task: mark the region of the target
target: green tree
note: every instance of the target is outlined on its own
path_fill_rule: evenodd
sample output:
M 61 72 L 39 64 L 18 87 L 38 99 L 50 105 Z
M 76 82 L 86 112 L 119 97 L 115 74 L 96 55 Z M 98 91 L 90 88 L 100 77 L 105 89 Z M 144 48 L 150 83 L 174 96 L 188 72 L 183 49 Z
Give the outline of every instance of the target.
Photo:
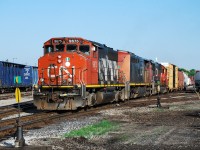
M 196 70 L 195 69 L 191 69 L 189 72 L 189 76 L 194 76 L 196 72 Z
M 179 68 L 179 70 L 184 72 L 189 76 L 194 76 L 196 72 L 196 70 L 194 69 L 189 70 L 189 71 L 183 68 Z

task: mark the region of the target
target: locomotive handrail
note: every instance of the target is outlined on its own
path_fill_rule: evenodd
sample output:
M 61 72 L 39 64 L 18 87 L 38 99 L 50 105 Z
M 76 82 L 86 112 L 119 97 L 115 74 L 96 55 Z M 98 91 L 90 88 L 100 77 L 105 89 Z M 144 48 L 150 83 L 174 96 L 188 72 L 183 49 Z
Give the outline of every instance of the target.
M 53 64 L 54 65 L 50 65 L 49 72 L 49 78 L 51 82 L 54 82 L 54 80 L 52 80 L 51 71 L 53 66 L 55 77 L 56 81 L 57 79 L 55 68 L 55 65 Z
M 81 72 L 83 71 L 79 70 L 79 81 L 81 84 L 82 86 L 83 83 L 81 79 Z
M 83 69 L 79 71 L 79 80 L 81 84 L 81 85 L 85 85 L 83 78 L 83 72 L 87 71 L 87 67 L 86 69 Z
M 82 81 L 84 86 L 85 84 L 85 83 L 83 79 L 83 73 L 88 70 L 87 69 L 86 67 L 83 71 L 82 69 Z

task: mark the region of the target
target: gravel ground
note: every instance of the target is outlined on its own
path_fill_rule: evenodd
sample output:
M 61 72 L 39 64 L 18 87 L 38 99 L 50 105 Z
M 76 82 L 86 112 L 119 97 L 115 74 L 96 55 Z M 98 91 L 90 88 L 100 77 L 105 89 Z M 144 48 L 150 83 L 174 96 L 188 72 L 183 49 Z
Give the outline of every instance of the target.
M 41 129 L 30 130 L 24 134 L 25 140 L 27 145 L 34 146 L 46 146 L 42 148 L 49 146 L 50 149 L 60 150 L 67 149 L 137 149 L 167 149 L 182 149 L 186 150 L 191 149 L 200 149 L 200 106 L 200 101 L 186 101 L 188 102 L 165 103 L 167 104 L 162 103 L 163 108 L 158 108 L 153 105 L 145 107 L 137 107 L 133 108 L 127 107 L 117 107 L 114 109 L 104 111 L 100 111 L 98 115 L 89 117 L 84 117 L 76 119 L 70 120 L 64 120 L 59 123 L 45 127 Z M 77 138 L 63 138 L 64 133 L 68 133 L 72 130 L 81 128 L 87 125 L 93 124 L 103 119 L 116 122 L 120 125 L 118 129 L 107 133 L 101 136 L 94 136 L 89 139 L 83 137 Z M 0 143 L 1 146 L 13 146 L 14 142 L 13 138 L 9 139 Z M 26 148 L 29 149 L 30 147 Z
M 76 119 L 68 121 L 63 121 L 56 124 L 51 125 L 40 129 L 29 130 L 29 131 L 24 133 L 24 135 L 25 141 L 27 145 L 35 145 L 35 143 L 38 146 L 48 146 L 49 144 L 48 140 L 46 139 L 50 138 L 57 139 L 55 138 L 62 139 L 63 139 L 63 135 L 66 133 L 70 132 L 72 130 L 78 129 L 84 127 L 84 126 L 93 124 L 99 121 L 102 117 L 94 116 L 92 116 L 88 118 L 87 117 L 76 120 Z M 10 139 L 0 142 L 0 146 L 10 147 L 14 146 L 14 138 L 10 138 Z M 36 143 L 36 141 L 38 141 L 37 144 Z M 44 142 L 45 141 L 47 142 Z

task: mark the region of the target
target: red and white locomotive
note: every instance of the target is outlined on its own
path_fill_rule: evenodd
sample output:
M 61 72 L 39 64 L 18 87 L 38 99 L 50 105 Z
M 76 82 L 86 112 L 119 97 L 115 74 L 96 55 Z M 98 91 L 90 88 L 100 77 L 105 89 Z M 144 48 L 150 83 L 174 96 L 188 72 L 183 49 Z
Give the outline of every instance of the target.
M 64 37 L 62 38 L 53 38 L 44 43 L 44 55 L 38 59 L 38 74 L 39 78 L 38 87 L 34 93 L 34 103 L 38 109 L 49 110 L 74 110 L 80 107 L 92 106 L 105 103 L 109 103 L 115 101 L 122 101 L 137 97 L 146 96 L 160 92 L 167 92 L 167 71 L 165 67 L 158 63 L 145 59 L 127 51 L 117 50 L 96 42 L 74 37 Z

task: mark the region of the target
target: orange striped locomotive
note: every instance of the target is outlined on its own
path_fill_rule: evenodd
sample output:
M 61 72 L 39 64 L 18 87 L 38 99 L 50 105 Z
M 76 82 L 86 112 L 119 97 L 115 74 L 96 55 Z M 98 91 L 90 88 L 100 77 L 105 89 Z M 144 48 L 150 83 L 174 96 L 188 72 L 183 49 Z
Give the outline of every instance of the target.
M 164 93 L 167 89 L 166 68 L 160 64 L 140 57 L 130 52 L 119 50 L 115 50 L 103 44 L 81 38 L 69 37 L 65 37 L 63 38 L 53 38 L 44 43 L 44 55 L 38 59 L 38 74 L 39 78 L 38 87 L 34 93 L 34 103 L 38 109 L 49 110 L 74 110 L 80 107 L 92 106 L 117 101 L 123 101 L 132 98 L 155 94 L 159 91 Z

